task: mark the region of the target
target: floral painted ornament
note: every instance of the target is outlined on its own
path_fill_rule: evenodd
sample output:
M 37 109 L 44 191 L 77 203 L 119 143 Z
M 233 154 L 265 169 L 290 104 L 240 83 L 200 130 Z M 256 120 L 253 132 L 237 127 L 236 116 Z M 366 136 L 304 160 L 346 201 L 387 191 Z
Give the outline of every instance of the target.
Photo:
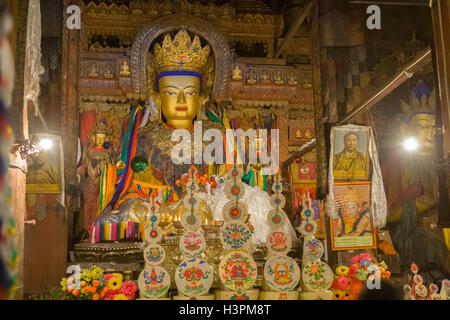
M 252 237 L 252 233 L 250 229 L 246 224 L 238 222 L 234 222 L 232 223 L 225 223 L 222 228 L 220 234 L 220 238 L 221 242 L 225 249 L 229 249 L 234 250 L 243 248 L 247 244 L 248 244 Z
M 276 291 L 291 291 L 296 287 L 300 280 L 300 270 L 298 265 L 295 260 L 287 256 L 274 256 L 267 261 L 265 265 L 264 272 L 265 281 L 266 281 L 270 288 Z
M 302 222 L 300 226 L 300 231 L 303 236 L 313 236 L 315 233 L 317 229 L 317 224 L 315 221 L 310 219 L 311 220 L 306 221 L 302 221 Z
M 257 265 L 251 256 L 245 252 L 237 251 L 233 251 L 224 256 L 224 257 L 219 264 L 219 275 L 220 279 L 227 289 L 235 291 L 243 291 L 252 287 L 257 278 Z
M 199 258 L 206 249 L 206 240 L 201 232 L 191 231 L 186 231 L 180 238 L 179 246 L 181 253 L 185 256 L 189 258 Z
M 158 226 L 159 227 L 150 227 L 147 225 L 145 229 L 145 239 L 147 243 L 154 244 L 158 243 L 162 238 L 163 234 L 163 230 Z
M 164 260 L 166 255 L 165 250 L 163 247 L 157 244 L 150 244 L 145 248 L 144 253 L 144 257 L 145 261 L 147 264 L 155 266 L 161 264 Z
M 171 281 L 169 273 L 163 268 L 158 266 L 152 266 L 146 265 L 143 271 L 139 274 L 138 284 L 140 292 L 140 295 L 145 297 L 149 299 L 156 299 L 162 297 L 166 295 L 169 289 Z
M 309 290 L 313 291 L 328 290 L 332 284 L 333 280 L 333 273 L 330 267 L 325 263 L 319 260 L 308 262 L 303 269 L 302 276 L 305 287 Z
M 286 224 L 287 218 L 286 213 L 281 209 L 272 209 L 269 213 L 267 219 L 269 225 L 271 229 L 280 229 Z
M 231 200 L 223 207 L 222 212 L 223 218 L 225 222 L 245 222 L 248 216 L 248 214 L 247 207 L 245 203 L 241 201 L 235 201 Z
M 273 194 L 270 199 L 270 201 L 273 207 L 275 208 L 279 208 L 280 209 L 285 207 L 286 201 L 285 197 L 281 194 Z
M 175 273 L 175 282 L 179 293 L 190 297 L 195 296 L 200 296 L 208 293 L 212 285 L 213 281 L 213 269 L 206 261 L 199 259 L 184 260 L 178 267 Z
M 244 197 L 245 193 L 245 185 L 240 180 L 241 178 L 234 180 L 230 180 L 225 184 L 224 191 L 228 199 L 233 200 L 241 199 Z
M 186 211 L 181 215 L 181 219 L 180 221 L 183 227 L 184 228 L 188 230 L 194 231 L 200 228 L 202 224 L 202 217 L 201 213 L 198 212 L 200 211 Z
M 286 233 L 282 231 L 273 231 L 269 233 L 269 234 L 266 241 L 266 246 L 268 250 L 272 253 L 276 255 L 284 255 L 288 253 L 291 249 L 292 243 L 291 237 Z
M 303 252 L 305 256 L 312 260 L 317 260 L 321 259 L 324 253 L 324 247 L 321 241 L 317 239 L 313 238 L 311 238 L 304 241 Z

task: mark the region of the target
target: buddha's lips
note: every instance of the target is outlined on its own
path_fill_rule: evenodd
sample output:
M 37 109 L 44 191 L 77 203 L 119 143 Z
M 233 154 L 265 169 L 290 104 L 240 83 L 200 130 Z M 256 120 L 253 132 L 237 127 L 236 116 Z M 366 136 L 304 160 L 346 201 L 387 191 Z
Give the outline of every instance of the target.
M 187 107 L 183 106 L 177 106 L 176 109 L 176 111 L 186 111 L 189 109 Z

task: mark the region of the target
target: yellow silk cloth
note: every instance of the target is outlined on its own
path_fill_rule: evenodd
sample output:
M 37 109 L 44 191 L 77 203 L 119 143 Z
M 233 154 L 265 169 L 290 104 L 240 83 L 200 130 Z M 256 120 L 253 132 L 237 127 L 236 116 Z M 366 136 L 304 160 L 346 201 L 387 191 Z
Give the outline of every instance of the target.
M 448 250 L 450 250 L 450 228 L 443 228 L 443 231 L 446 245 Z

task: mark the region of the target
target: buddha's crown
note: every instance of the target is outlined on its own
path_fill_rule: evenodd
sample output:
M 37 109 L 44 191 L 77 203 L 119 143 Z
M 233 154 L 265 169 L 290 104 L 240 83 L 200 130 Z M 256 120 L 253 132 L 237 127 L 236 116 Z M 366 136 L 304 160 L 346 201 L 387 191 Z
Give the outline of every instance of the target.
M 415 87 L 411 91 L 408 103 L 401 99 L 401 108 L 403 112 L 408 118 L 409 121 L 414 115 L 420 113 L 425 113 L 430 114 L 435 113 L 436 105 L 436 93 L 434 89 L 432 90 L 426 83 L 421 80 L 419 80 Z
M 187 30 L 180 30 L 175 36 L 173 40 L 169 34 L 166 35 L 162 44 L 162 48 L 158 43 L 154 46 L 154 58 L 156 73 L 158 74 L 165 71 L 192 71 L 202 74 L 207 66 L 211 50 L 209 44 L 202 48 L 201 42 L 198 36 L 196 34 L 192 42 Z
M 195 35 L 193 41 L 186 30 L 182 29 L 177 33 L 173 39 L 169 34 L 165 35 L 162 45 L 158 43 L 154 45 L 153 53 L 148 53 L 147 70 L 147 86 L 150 96 L 157 90 L 159 77 L 168 75 L 172 72 L 180 72 L 180 75 L 187 73 L 201 77 L 202 89 L 203 94 L 208 94 L 213 84 L 214 65 L 211 53 L 211 49 L 209 45 L 202 46 L 199 36 Z

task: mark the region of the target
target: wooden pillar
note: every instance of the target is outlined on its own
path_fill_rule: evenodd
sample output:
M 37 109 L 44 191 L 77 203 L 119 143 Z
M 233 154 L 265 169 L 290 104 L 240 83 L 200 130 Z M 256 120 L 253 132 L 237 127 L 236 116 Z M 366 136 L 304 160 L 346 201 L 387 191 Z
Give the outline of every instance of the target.
M 8 171 L 12 195 L 12 199 L 13 207 L 16 223 L 17 246 L 18 262 L 17 268 L 18 276 L 15 299 L 23 299 L 24 279 L 24 240 L 25 230 L 26 202 L 25 198 L 26 184 L 26 178 L 27 166 L 26 161 L 21 158 L 19 152 L 16 152 L 10 155 L 10 162 Z
M 436 105 L 437 110 L 436 123 L 437 130 L 436 135 L 436 150 L 438 161 L 444 161 L 445 156 L 449 163 L 450 149 L 450 34 L 448 31 L 450 28 L 450 3 L 446 0 L 435 0 L 431 2 L 431 10 L 434 35 L 434 45 L 432 46 L 434 67 L 437 80 L 437 86 L 438 91 Z M 438 206 L 439 210 L 438 223 L 438 227 L 450 227 L 449 184 L 450 170 L 447 162 L 447 167 L 444 166 L 438 169 L 439 193 Z

